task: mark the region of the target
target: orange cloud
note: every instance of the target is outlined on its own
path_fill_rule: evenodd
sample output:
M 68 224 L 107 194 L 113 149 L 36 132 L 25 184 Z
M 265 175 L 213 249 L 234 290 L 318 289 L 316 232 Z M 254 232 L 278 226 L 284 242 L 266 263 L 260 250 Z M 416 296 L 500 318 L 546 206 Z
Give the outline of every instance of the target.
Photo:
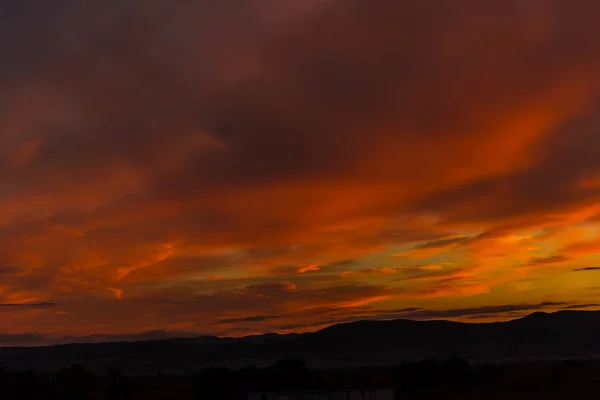
M 321 269 L 319 265 L 314 264 L 311 264 L 307 265 L 301 266 L 297 269 L 299 273 L 303 273 L 311 271 L 318 271 Z
M 518 296 L 535 302 L 568 278 L 566 274 L 595 262 L 600 196 L 600 117 L 600 57 L 597 50 L 599 5 L 589 0 L 576 5 L 556 0 L 532 0 L 516 7 L 510 2 L 467 2 L 457 14 L 453 1 L 441 0 L 433 8 L 421 2 L 250 0 L 231 6 L 196 1 L 166 12 L 156 0 L 104 1 L 40 8 L 34 4 L 8 9 L 0 18 L 6 37 L 17 38 L 1 50 L 0 82 L 8 102 L 0 108 L 0 303 L 60 304 L 60 313 L 43 307 L 7 311 L 2 328 L 13 333 L 106 334 L 177 327 L 221 334 L 248 332 L 249 317 L 259 331 L 312 327 L 347 318 L 374 315 L 380 310 L 455 303 L 464 310 Z M 587 283 L 570 277 L 563 295 L 575 298 Z

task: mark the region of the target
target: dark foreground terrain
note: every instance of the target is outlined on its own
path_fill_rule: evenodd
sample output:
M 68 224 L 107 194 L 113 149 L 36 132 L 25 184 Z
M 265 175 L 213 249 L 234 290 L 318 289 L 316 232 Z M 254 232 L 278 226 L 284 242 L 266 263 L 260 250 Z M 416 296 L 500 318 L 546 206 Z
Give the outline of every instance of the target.
M 365 321 L 336 325 L 314 333 L 298 335 L 267 335 L 242 338 L 225 338 L 207 337 L 138 342 L 79 344 L 42 347 L 0 349 L 0 399 L 213 399 L 232 400 L 245 399 L 247 392 L 393 388 L 398 399 L 600 399 L 600 360 L 594 357 L 600 353 L 600 312 L 573 312 L 536 313 L 524 318 L 502 323 L 468 324 L 443 321 Z
M 0 368 L 0 398 L 8 400 L 27 399 L 73 399 L 170 399 L 241 400 L 247 398 L 247 392 L 291 392 L 351 390 L 392 389 L 396 399 L 600 399 L 600 361 L 590 360 L 572 360 L 557 362 L 528 362 L 488 365 L 481 364 L 473 365 L 462 359 L 428 360 L 401 363 L 393 367 L 352 368 L 318 370 L 309 368 L 300 359 L 283 359 L 270 366 L 262 368 L 248 367 L 236 370 L 221 368 L 207 368 L 195 375 L 174 375 L 158 373 L 150 375 L 128 376 L 113 368 L 103 374 L 95 374 L 78 365 L 52 372 Z
M 314 333 L 283 335 L 272 334 L 242 338 L 202 337 L 135 342 L 76 344 L 42 347 L 0 348 L 0 359 L 6 367 L 17 369 L 37 368 L 51 371 L 79 364 L 96 373 L 102 373 L 110 368 L 118 368 L 128 374 L 153 374 L 158 372 L 180 374 L 194 374 L 209 366 L 236 368 L 247 366 L 265 366 L 283 358 L 302 357 L 311 368 L 339 368 L 363 366 L 393 366 L 400 362 L 436 358 L 440 359 L 458 357 L 474 362 L 482 361 L 496 363 L 511 361 L 540 360 L 584 359 L 600 355 L 600 311 L 562 311 L 554 313 L 535 313 L 526 317 L 507 322 L 471 324 L 445 321 L 414 321 L 410 320 L 364 321 L 335 325 Z

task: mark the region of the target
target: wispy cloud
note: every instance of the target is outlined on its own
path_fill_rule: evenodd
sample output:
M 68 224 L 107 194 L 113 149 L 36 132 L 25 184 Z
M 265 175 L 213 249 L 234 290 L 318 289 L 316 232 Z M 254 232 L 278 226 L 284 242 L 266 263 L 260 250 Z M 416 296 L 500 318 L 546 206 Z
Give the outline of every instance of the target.
M 580 272 L 583 271 L 600 271 L 600 267 L 596 267 L 594 266 L 592 267 L 586 267 L 574 269 L 574 271 Z
M 0 123 L 0 296 L 2 312 L 6 333 L 53 332 L 72 336 L 154 330 L 243 331 L 247 323 L 262 331 L 282 325 L 299 326 L 330 319 L 334 308 L 343 310 L 336 318 L 355 317 L 357 309 L 443 308 L 457 296 L 466 310 L 493 302 L 538 301 L 551 286 L 561 287 L 560 294 L 575 299 L 588 282 L 572 279 L 566 288 L 562 279 L 577 265 L 596 265 L 600 219 L 600 102 L 599 3 L 530 0 L 515 8 L 512 1 L 470 1 L 456 13 L 454 1 L 439 0 L 433 8 L 416 1 L 378 1 L 308 2 L 301 0 L 190 1 L 171 8 L 157 0 L 108 0 L 79 2 L 13 2 L 0 15 L 0 74 L 3 99 Z M 245 319 L 273 315 L 287 317 L 250 322 Z
M 542 302 L 544 303 L 532 304 L 514 304 L 494 306 L 487 306 L 468 308 L 437 310 L 422 310 L 408 311 L 399 313 L 399 316 L 403 318 L 414 319 L 428 319 L 451 318 L 455 318 L 473 316 L 491 315 L 495 316 L 506 313 L 520 311 L 534 311 L 554 307 L 559 307 L 567 305 L 569 303 L 561 302 Z
M 224 319 L 217 322 L 219 324 L 236 324 L 250 322 L 261 322 L 268 321 L 281 318 L 281 316 L 267 315 L 257 315 L 259 316 L 254 316 L 235 318 Z
M 580 309 L 593 308 L 600 307 L 600 304 L 596 304 L 595 303 L 591 304 L 573 304 L 566 307 L 564 308 L 567 309 Z
M 0 303 L 0 308 L 40 308 L 55 307 L 58 305 L 57 304 L 49 302 L 43 302 L 39 303 Z
M 569 261 L 570 259 L 569 257 L 562 255 L 551 255 L 553 256 L 532 259 L 530 263 L 527 265 L 530 267 L 534 267 L 543 266 L 562 263 Z

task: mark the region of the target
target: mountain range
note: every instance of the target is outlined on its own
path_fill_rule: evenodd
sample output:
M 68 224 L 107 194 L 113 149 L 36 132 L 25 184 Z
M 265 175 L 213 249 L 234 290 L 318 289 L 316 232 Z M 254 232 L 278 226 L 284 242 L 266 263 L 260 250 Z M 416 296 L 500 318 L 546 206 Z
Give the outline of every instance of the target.
M 23 368 L 53 369 L 78 363 L 94 370 L 103 370 L 115 366 L 131 373 L 153 373 L 157 372 L 190 373 L 207 366 L 240 367 L 250 365 L 266 365 L 284 357 L 302 357 L 310 366 L 319 367 L 390 365 L 404 361 L 428 358 L 462 357 L 475 361 L 495 362 L 514 359 L 559 357 L 580 358 L 600 356 L 600 311 L 560 311 L 553 313 L 537 312 L 522 318 L 504 322 L 482 323 L 465 323 L 435 320 L 421 321 L 403 319 L 393 320 L 368 320 L 334 325 L 313 333 L 279 335 L 275 334 L 256 335 L 239 338 L 222 338 L 210 336 L 177 338 L 128 342 L 81 343 L 39 347 L 0 347 L 0 362 L 10 367 Z

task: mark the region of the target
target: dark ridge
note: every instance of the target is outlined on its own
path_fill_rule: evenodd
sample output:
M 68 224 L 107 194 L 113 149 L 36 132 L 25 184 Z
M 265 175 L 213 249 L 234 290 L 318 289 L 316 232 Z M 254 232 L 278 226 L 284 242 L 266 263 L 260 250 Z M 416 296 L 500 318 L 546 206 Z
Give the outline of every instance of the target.
M 536 312 L 525 317 L 506 322 L 482 323 L 463 323 L 446 321 L 384 320 L 367 320 L 333 325 L 313 333 L 284 335 L 270 334 L 236 338 L 205 337 L 156 340 L 152 341 L 79 344 L 23 348 L 0 348 L 0 361 L 7 366 L 55 369 L 59 367 L 80 363 L 91 369 L 102 370 L 115 365 L 127 371 L 138 373 L 162 371 L 193 372 L 209 365 L 235 367 L 267 364 L 281 358 L 302 356 L 310 366 L 324 367 L 370 365 L 391 365 L 399 362 L 431 358 L 461 357 L 473 360 L 496 360 L 555 357 L 585 357 L 600 356 L 600 311 L 577 311 L 569 310 L 552 313 Z

